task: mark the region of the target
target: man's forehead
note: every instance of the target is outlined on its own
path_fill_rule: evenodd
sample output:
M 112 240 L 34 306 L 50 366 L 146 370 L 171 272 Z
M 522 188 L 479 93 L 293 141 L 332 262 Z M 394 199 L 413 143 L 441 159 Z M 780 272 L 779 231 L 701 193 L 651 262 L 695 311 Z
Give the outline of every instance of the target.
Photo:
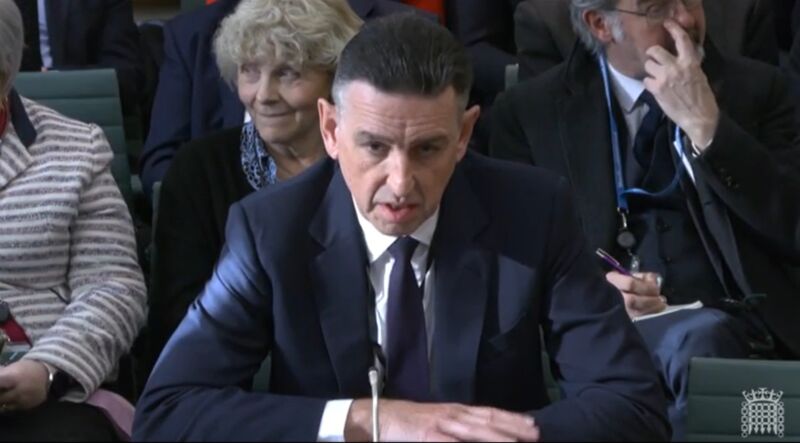
M 422 110 L 440 110 L 444 112 L 452 112 L 456 109 L 457 98 L 453 88 L 449 87 L 437 95 L 426 95 L 407 92 L 385 92 L 365 81 L 358 80 L 350 82 L 343 87 L 339 98 L 343 103 L 339 103 L 345 107 L 351 104 L 364 106 L 365 105 L 384 109 L 389 113 L 395 111 L 402 112 L 408 108 Z

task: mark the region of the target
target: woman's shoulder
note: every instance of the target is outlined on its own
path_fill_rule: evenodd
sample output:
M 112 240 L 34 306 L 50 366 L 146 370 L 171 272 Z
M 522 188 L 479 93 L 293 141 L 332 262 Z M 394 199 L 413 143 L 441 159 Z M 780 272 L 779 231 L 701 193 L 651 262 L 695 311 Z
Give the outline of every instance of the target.
M 244 178 L 241 164 L 240 143 L 241 126 L 215 132 L 189 142 L 181 146 L 172 161 L 162 183 L 162 190 L 166 187 L 175 189 L 182 188 L 195 192 L 201 189 L 219 189 L 224 188 L 226 183 L 239 189 L 239 183 L 246 183 Z
M 84 161 L 97 165 L 102 165 L 111 161 L 113 154 L 110 144 L 102 128 L 96 124 L 84 122 L 67 116 L 43 104 L 25 97 L 21 97 L 27 118 L 36 134 L 36 139 L 33 145 L 28 149 L 30 154 L 35 157 L 43 157 L 55 155 L 63 160 L 69 156 L 71 162 Z
M 238 164 L 240 157 L 240 141 L 242 128 L 238 127 L 224 129 L 190 141 L 179 148 L 170 168 L 183 169 L 212 168 L 211 172 L 227 167 L 232 164 Z

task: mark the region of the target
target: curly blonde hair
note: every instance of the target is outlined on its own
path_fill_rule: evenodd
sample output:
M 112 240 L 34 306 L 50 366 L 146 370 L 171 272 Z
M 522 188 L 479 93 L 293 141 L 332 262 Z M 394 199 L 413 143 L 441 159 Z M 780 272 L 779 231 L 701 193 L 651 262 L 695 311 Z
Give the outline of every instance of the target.
M 346 0 L 243 0 L 232 14 L 223 20 L 214 38 L 214 52 L 221 75 L 228 84 L 235 87 L 239 67 L 247 63 L 269 60 L 284 62 L 296 69 L 312 68 L 334 73 L 342 50 L 347 43 L 358 31 L 363 23 L 350 7 Z

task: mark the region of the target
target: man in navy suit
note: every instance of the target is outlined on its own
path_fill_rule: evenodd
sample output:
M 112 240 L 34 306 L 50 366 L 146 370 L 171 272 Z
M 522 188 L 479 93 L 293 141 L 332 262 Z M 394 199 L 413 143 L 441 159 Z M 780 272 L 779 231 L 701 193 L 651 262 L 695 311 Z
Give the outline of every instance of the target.
M 220 129 L 241 125 L 245 117 L 245 110 L 236 93 L 221 78 L 212 51 L 213 37 L 221 21 L 235 9 L 240 0 L 219 0 L 215 4 L 178 16 L 164 26 L 164 56 L 153 106 L 149 133 L 140 159 L 141 177 L 146 195 L 150 195 L 154 183 L 162 179 L 176 152 L 183 143 Z M 364 20 L 400 11 L 409 11 L 411 7 L 389 0 L 349 0 L 354 11 Z
M 489 159 L 466 150 L 480 108 L 465 110 L 473 74 L 466 51 L 445 28 L 423 18 L 402 14 L 369 22 L 343 51 L 333 86 L 333 103 L 320 99 L 320 124 L 329 157 L 300 176 L 257 193 L 231 207 L 226 243 L 213 277 L 165 348 L 140 400 L 134 425 L 135 440 L 365 440 L 371 437 L 368 370 L 377 365 L 385 383 L 380 404 L 381 440 L 663 440 L 669 436 L 664 397 L 644 343 L 628 320 L 618 292 L 605 282 L 581 235 L 564 179 L 530 167 Z M 565 399 L 550 405 L 542 378 L 541 342 L 547 350 Z M 269 392 L 251 392 L 252 379 L 267 356 L 271 355 Z
M 25 39 L 26 47 L 23 55 L 22 70 L 27 71 L 111 68 L 116 69 L 122 100 L 127 110 L 139 104 L 139 91 L 143 76 L 140 64 L 138 32 L 133 17 L 131 0 L 15 0 L 22 13 L 25 29 Z

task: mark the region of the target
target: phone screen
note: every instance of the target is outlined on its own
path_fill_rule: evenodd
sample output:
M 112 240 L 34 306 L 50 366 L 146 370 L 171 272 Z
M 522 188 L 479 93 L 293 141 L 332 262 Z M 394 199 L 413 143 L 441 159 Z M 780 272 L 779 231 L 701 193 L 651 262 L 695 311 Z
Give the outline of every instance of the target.
M 26 345 L 19 345 L 11 343 L 7 343 L 2 349 L 2 352 L 0 352 L 0 366 L 5 366 L 9 365 L 18 361 L 30 350 L 30 346 Z

